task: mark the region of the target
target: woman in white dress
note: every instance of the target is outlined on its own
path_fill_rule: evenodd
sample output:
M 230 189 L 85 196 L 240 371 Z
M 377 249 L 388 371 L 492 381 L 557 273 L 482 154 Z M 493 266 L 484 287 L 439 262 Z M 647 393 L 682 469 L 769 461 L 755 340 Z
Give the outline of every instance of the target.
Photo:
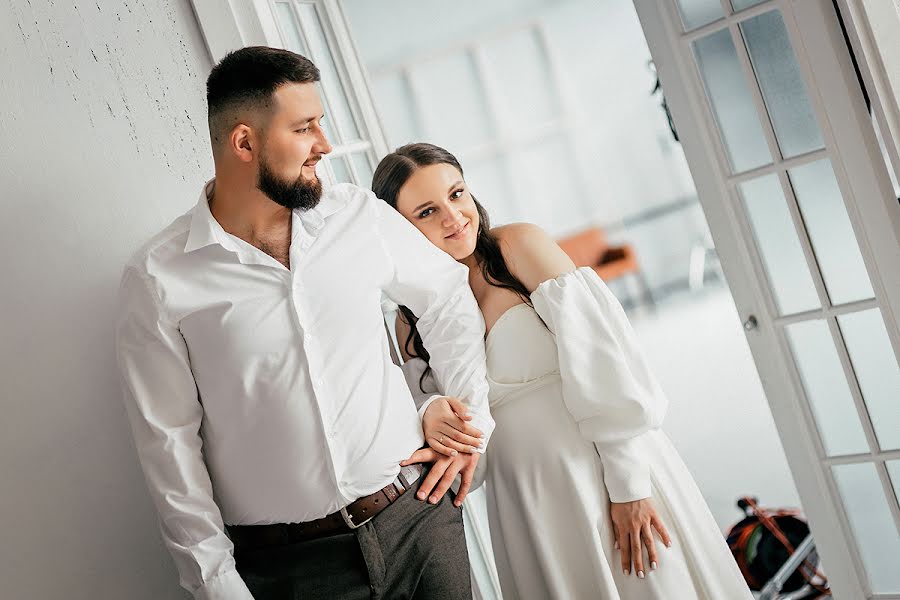
M 592 269 L 578 268 L 543 231 L 533 225 L 515 224 L 490 229 L 486 212 L 468 191 L 459 162 L 447 151 L 429 144 L 409 144 L 382 159 L 372 184 L 376 195 L 392 205 L 436 245 L 469 268 L 469 283 L 485 318 L 489 401 L 496 425 L 484 458 L 490 529 L 504 599 L 748 600 L 752 597 L 725 542 L 689 472 L 660 427 L 668 403 L 638 350 L 634 335 L 619 303 Z M 427 366 L 428 354 L 415 329 L 415 316 L 402 306 L 397 333 L 407 362 L 403 366 L 415 394 L 430 396 L 441 391 Z M 442 399 L 447 419 L 426 428 L 427 453 L 471 452 L 472 430 L 460 402 Z

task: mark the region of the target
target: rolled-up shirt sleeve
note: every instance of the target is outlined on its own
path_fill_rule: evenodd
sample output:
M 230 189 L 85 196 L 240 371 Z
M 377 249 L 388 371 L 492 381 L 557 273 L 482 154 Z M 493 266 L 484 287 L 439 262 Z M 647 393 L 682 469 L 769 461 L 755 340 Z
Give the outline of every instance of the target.
M 392 276 L 384 291 L 394 302 L 407 306 L 418 317 L 417 328 L 430 355 L 430 363 L 438 388 L 448 395 L 460 398 L 468 405 L 472 418 L 471 424 L 485 434 L 484 442 L 479 450 L 483 452 L 495 426 L 489 411 L 484 342 L 484 320 L 468 284 L 468 270 L 432 244 L 411 224 L 390 206 L 372 195 L 369 199 L 375 214 L 375 225 L 392 266 Z M 435 397 L 431 397 L 419 406 L 420 416 Z
M 235 568 L 232 543 L 226 535 L 220 512 L 213 499 L 212 485 L 203 458 L 200 432 L 203 410 L 190 366 L 187 346 L 177 326 L 168 320 L 150 280 L 138 267 L 130 266 L 125 270 L 120 287 L 116 320 L 116 344 L 117 360 L 124 388 L 124 399 L 140 462 L 158 514 L 162 536 L 179 572 L 181 585 L 201 600 L 252 600 L 251 594 Z
M 621 306 L 608 288 L 592 269 L 582 268 L 541 283 L 531 296 L 535 309 L 556 338 L 564 401 L 584 437 L 595 443 L 603 465 L 605 483 L 612 502 L 626 502 L 651 496 L 650 472 L 641 448 L 641 436 L 661 426 L 667 407 L 667 399 L 651 372 L 638 347 L 636 337 Z

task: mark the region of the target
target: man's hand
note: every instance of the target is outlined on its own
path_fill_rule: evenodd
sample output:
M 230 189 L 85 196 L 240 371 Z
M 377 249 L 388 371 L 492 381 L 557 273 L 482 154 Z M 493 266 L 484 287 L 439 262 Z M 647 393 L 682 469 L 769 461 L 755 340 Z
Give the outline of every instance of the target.
M 431 504 L 438 503 L 450 487 L 458 474 L 461 474 L 461 484 L 453 502 L 456 507 L 460 507 L 471 486 L 476 466 L 481 455 L 477 453 L 467 454 L 459 454 L 455 456 L 445 456 L 430 448 L 423 448 L 418 450 L 409 458 L 401 462 L 401 466 L 419 463 L 433 463 L 427 475 L 420 485 L 417 495 L 418 499 L 425 500 L 426 496 Z
M 424 436 L 429 446 L 437 452 L 446 456 L 455 456 L 459 453 L 475 453 L 482 443 L 483 433 L 468 423 L 472 419 L 465 404 L 460 399 L 449 397 L 441 397 L 431 403 L 423 416 L 422 424 Z

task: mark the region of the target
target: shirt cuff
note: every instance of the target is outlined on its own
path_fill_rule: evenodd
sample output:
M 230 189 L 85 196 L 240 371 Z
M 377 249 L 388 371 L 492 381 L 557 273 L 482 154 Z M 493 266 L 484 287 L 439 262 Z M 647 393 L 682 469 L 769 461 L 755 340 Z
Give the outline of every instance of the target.
M 646 461 L 646 453 L 641 450 L 641 439 L 650 433 L 648 432 L 621 442 L 595 443 L 604 471 L 604 481 L 611 502 L 618 503 L 630 502 L 651 497 L 651 485 L 649 465 Z
M 444 397 L 439 394 L 435 394 L 430 397 L 419 407 L 418 412 L 420 423 L 424 418 L 424 416 L 428 408 L 432 402 L 438 399 Z
M 492 418 L 486 418 L 473 412 L 469 412 L 473 419 L 468 423 L 480 431 L 481 431 L 484 436 L 481 441 L 480 445 L 477 449 L 478 452 L 483 454 L 486 450 L 487 445 L 494 428 L 495 424 Z
M 245 583 L 236 570 L 228 570 L 217 575 L 202 586 L 193 592 L 195 600 L 254 600 L 250 592 Z

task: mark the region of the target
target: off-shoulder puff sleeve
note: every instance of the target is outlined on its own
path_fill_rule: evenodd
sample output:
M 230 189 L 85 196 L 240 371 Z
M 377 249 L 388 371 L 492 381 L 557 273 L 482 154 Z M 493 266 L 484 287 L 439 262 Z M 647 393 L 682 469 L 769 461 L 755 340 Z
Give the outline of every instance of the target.
M 649 497 L 651 488 L 648 466 L 641 450 L 640 438 L 649 431 L 660 427 L 667 407 L 667 399 L 649 369 L 638 348 L 636 337 L 619 302 L 595 272 L 589 268 L 580 268 L 575 271 L 541 283 L 531 295 L 534 308 L 556 338 L 564 401 L 585 438 L 595 443 L 603 464 L 605 483 L 612 502 L 626 502 Z

